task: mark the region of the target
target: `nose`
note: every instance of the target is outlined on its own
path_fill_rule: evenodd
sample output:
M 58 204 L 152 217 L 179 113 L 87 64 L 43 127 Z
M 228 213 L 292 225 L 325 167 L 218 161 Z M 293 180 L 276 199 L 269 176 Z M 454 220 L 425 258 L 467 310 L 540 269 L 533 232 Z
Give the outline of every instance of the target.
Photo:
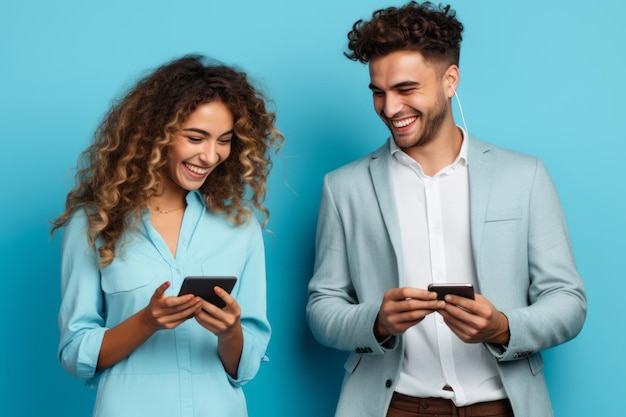
M 397 94 L 389 93 L 382 98 L 382 102 L 381 111 L 382 115 L 388 118 L 391 118 L 402 111 L 403 106 L 402 102 L 400 98 Z
M 200 161 L 208 166 L 212 166 L 218 163 L 220 159 L 220 156 L 217 150 L 217 146 L 215 141 L 211 140 L 208 140 L 204 142 L 201 152 L 199 156 Z

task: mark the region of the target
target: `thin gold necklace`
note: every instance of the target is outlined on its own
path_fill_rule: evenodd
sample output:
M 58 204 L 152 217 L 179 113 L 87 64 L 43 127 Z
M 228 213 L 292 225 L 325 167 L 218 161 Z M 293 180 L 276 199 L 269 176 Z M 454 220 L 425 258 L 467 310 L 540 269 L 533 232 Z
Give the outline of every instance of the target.
M 157 207 L 150 210 L 156 211 L 162 214 L 167 214 L 180 210 L 187 208 L 184 206 L 179 208 L 168 210 L 161 210 L 161 209 Z

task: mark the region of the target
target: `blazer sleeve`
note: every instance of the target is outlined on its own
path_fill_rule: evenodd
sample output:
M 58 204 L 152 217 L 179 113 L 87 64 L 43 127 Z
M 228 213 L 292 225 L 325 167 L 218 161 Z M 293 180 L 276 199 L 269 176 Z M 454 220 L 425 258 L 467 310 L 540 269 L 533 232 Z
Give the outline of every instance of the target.
M 523 272 L 526 276 L 514 277 L 516 281 L 527 283 L 527 290 L 524 295 L 527 299 L 525 306 L 500 306 L 501 311 L 509 318 L 510 340 L 506 347 L 489 346 L 499 360 L 517 360 L 567 341 L 576 336 L 582 328 L 586 315 L 586 297 L 582 281 L 577 271 L 569 235 L 563 211 L 555 188 L 543 164 L 536 159 L 535 170 L 531 182 L 527 204 L 527 243 L 526 247 L 527 269 Z M 523 253 L 518 253 L 514 256 L 523 257 Z
M 348 207 L 341 211 L 337 203 L 336 195 L 341 195 L 345 200 L 348 193 L 340 187 L 346 186 L 345 180 L 333 184 L 333 176 L 329 174 L 325 176 L 320 205 L 316 239 L 316 255 L 314 273 L 308 287 L 307 319 L 314 337 L 322 344 L 340 350 L 371 354 L 380 354 L 384 353 L 373 333 L 373 327 L 381 301 L 376 302 L 358 299 L 352 277 L 360 272 L 353 270 L 359 262 L 350 263 L 350 252 L 346 235 L 348 230 L 341 212 L 346 216 L 353 215 L 355 211 Z M 349 187 L 353 183 L 347 182 Z

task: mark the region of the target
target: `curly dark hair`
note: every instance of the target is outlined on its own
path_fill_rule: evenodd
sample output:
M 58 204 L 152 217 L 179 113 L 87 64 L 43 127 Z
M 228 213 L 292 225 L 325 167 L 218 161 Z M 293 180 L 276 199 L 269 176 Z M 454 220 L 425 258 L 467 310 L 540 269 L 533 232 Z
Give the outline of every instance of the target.
M 443 63 L 448 65 L 459 64 L 461 36 L 464 27 L 456 18 L 456 12 L 448 6 L 436 6 L 429 2 L 420 4 L 412 0 L 411 2 L 399 8 L 393 7 L 378 10 L 374 12 L 370 21 L 358 20 L 348 34 L 348 48 L 352 53 L 344 52 L 345 56 L 352 60 L 367 63 L 374 57 L 383 56 L 399 50 L 412 50 L 420 52 L 426 60 Z
M 209 208 L 217 212 L 226 212 L 230 220 L 237 225 L 243 224 L 250 217 L 252 208 L 248 201 L 264 215 L 264 225 L 270 214 L 262 204 L 266 193 L 266 181 L 271 166 L 270 151 L 279 149 L 285 137 L 275 128 L 275 113 L 267 111 L 265 96 L 252 86 L 244 72 L 222 64 L 212 65 L 204 64 L 208 59 L 200 55 L 187 55 L 159 67 L 141 80 L 120 100 L 114 103 L 94 134 L 94 141 L 81 155 L 74 188 L 68 193 L 64 212 L 54 221 L 51 233 L 67 224 L 73 212 L 80 208 L 85 209 L 89 221 L 88 238 L 93 246 L 98 238 L 105 243 L 98 249 L 102 266 L 110 264 L 115 257 L 115 244 L 123 232 L 145 212 L 148 201 L 159 193 L 159 185 L 166 176 L 168 148 L 174 143 L 175 135 L 182 124 L 197 107 L 210 102 L 220 101 L 232 112 L 234 119 L 234 133 L 230 156 L 213 171 L 199 190 Z

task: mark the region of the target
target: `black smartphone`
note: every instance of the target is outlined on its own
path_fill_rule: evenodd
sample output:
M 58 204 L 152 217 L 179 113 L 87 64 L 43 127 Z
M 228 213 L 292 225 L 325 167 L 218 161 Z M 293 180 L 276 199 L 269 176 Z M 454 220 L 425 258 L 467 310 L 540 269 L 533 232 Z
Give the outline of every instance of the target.
M 430 284 L 427 290 L 432 291 L 437 293 L 437 300 L 443 300 L 446 294 L 452 294 L 460 296 L 471 299 L 474 299 L 474 289 L 472 284 L 466 283 L 445 283 L 440 284 Z
M 198 296 L 220 308 L 225 307 L 225 303 L 214 291 L 214 287 L 218 286 L 229 293 L 231 292 L 237 280 L 237 278 L 233 276 L 189 276 L 184 279 L 178 295 L 192 294 Z

